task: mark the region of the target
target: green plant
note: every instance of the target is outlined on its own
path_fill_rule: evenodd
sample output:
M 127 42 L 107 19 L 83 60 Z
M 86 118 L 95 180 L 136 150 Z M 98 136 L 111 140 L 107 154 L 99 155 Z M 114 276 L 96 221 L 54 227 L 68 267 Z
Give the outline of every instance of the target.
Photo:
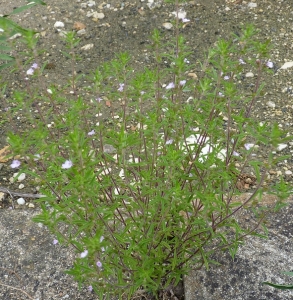
M 259 161 L 252 154 L 256 151 L 255 144 L 267 148 L 269 153 L 280 143 L 290 139 L 277 126 L 259 123 L 250 117 L 256 100 L 263 92 L 262 73 L 268 69 L 269 44 L 256 41 L 254 26 L 248 26 L 234 42 L 221 40 L 209 52 L 196 81 L 186 76 L 194 66 L 188 63 L 189 51 L 178 29 L 187 20 L 177 4 L 175 39 L 166 44 L 162 43 L 160 34 L 156 29 L 152 36 L 156 68 L 133 72 L 130 56 L 126 53 L 119 54 L 113 60 L 98 67 L 89 79 L 92 84 L 86 88 L 87 97 L 77 90 L 74 67 L 75 61 L 75 51 L 78 41 L 72 33 L 66 35 L 66 39 L 72 64 L 71 98 L 57 86 L 44 87 L 42 72 L 43 68 L 35 62 L 27 72 L 30 77 L 27 92 L 15 92 L 9 113 L 12 119 L 14 111 L 21 110 L 28 126 L 20 132 L 17 127 L 9 135 L 9 142 L 14 153 L 26 160 L 14 160 L 11 165 L 37 178 L 45 197 L 38 200 L 43 212 L 33 219 L 47 226 L 56 236 L 60 243 L 74 246 L 79 256 L 69 272 L 81 284 L 89 285 L 102 298 L 113 293 L 130 298 L 139 288 L 154 294 L 159 290 L 178 283 L 191 267 L 198 268 L 214 263 L 212 253 L 228 249 L 233 257 L 246 235 L 253 234 L 269 209 L 260 207 L 266 170 L 276 163 L 275 158 L 270 154 L 266 163 Z M 239 177 L 246 168 L 255 172 L 256 182 L 253 194 L 242 203 L 234 201 L 234 196 L 240 193 L 237 187 Z M 242 225 L 237 216 L 238 211 L 253 208 L 260 218 L 257 226 L 247 227 Z M 249 67 L 257 75 L 253 91 L 243 90 L 238 84 L 238 79 Z M 287 195 L 289 187 L 283 186 L 279 188 L 268 190 L 281 196 Z M 162 52 L 170 64 L 170 68 L 162 68 Z M 39 80 L 42 84 L 34 85 L 35 80 Z
M 287 285 L 275 284 L 268 282 L 264 282 L 262 283 L 273 287 L 279 289 L 287 290 L 288 289 L 293 289 L 293 285 Z M 290 275 L 288 276 L 293 276 L 293 272 L 283 272 L 283 274 Z
M 12 11 L 11 14 L 7 15 L 0 16 L 0 45 L 1 51 L 0 56 L 0 60 L 4 60 L 2 61 L 6 62 L 0 65 L 0 70 L 14 65 L 16 61 L 15 60 L 14 46 L 14 40 L 11 38 L 17 34 L 21 35 L 21 42 L 25 43 L 25 44 L 29 41 L 34 41 L 29 37 L 36 34 L 36 32 L 32 30 L 26 29 L 20 26 L 8 18 L 13 14 L 17 14 L 38 4 L 46 5 L 44 1 L 39 0 L 29 1 L 27 0 L 28 4 L 17 8 Z

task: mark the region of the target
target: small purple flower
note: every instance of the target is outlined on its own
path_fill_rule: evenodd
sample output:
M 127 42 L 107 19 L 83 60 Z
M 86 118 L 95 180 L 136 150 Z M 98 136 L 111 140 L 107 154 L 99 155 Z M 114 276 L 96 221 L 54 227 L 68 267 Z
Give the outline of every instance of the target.
M 243 65 L 246 64 L 243 59 L 240 58 L 239 61 L 239 63 Z
M 96 262 L 97 267 L 101 269 L 102 268 L 102 264 L 101 261 L 97 261 L 97 264 Z
M 238 152 L 234 151 L 233 152 L 233 156 L 240 156 L 240 154 Z
M 66 160 L 62 165 L 62 169 L 68 169 L 72 167 L 73 165 L 72 161 L 70 160 Z
M 228 76 L 224 76 L 224 80 L 229 80 L 231 78 Z
M 173 82 L 169 83 L 166 87 L 166 89 L 170 89 L 175 88 L 175 84 Z
M 221 92 L 218 93 L 219 97 L 224 97 L 224 94 Z
M 37 69 L 38 68 L 38 64 L 36 63 L 35 63 L 30 67 L 33 69 Z
M 58 240 L 54 239 L 53 241 L 53 245 L 54 245 L 58 244 Z
M 92 131 L 88 132 L 88 135 L 91 136 L 95 134 L 95 130 L 90 130 Z
M 99 103 L 103 100 L 102 99 L 101 97 L 97 97 L 96 99 Z
M 33 75 L 34 71 L 34 70 L 35 69 L 31 68 L 27 70 L 26 74 L 29 75 Z
M 88 254 L 88 250 L 86 250 L 80 254 L 80 258 L 85 258 Z
M 173 143 L 173 139 L 170 139 L 166 141 L 166 145 L 169 145 Z
M 254 144 L 249 143 L 245 143 L 247 144 L 244 144 L 245 149 L 248 150 L 249 150 L 254 147 Z
M 125 83 L 124 85 L 124 83 L 119 83 L 119 86 L 118 91 L 122 92 L 124 88 Z
M 179 86 L 184 86 L 186 84 L 186 80 L 181 80 L 179 84 L 181 85 Z
M 182 18 L 182 21 L 183 23 L 190 22 L 190 19 L 184 18 Z
M 88 291 L 91 292 L 92 292 L 93 288 L 91 285 L 89 286 L 88 287 Z
M 274 66 L 273 62 L 272 61 L 268 61 L 267 60 L 266 65 L 268 68 L 273 68 Z
M 11 168 L 18 168 L 21 164 L 22 163 L 18 160 L 13 160 L 11 164 Z

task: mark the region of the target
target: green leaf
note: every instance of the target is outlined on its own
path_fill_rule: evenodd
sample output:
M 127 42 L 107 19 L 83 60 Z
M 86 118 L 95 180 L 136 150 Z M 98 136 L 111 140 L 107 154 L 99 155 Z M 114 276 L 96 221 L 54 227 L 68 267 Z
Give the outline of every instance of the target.
M 14 65 L 15 63 L 15 61 L 1 65 L 0 66 L 0 71 L 6 68 Z
M 6 54 L 1 54 L 0 52 L 0 59 L 3 60 L 15 60 L 15 58 L 11 56 Z
M 269 282 L 263 282 L 263 284 L 265 284 L 271 286 L 275 288 L 284 290 L 287 289 L 293 289 L 293 285 L 285 285 L 273 284 Z
M 19 13 L 32 7 L 38 4 L 45 5 L 46 5 L 46 3 L 40 0 L 35 0 L 32 2 L 28 3 L 28 4 L 17 8 L 13 10 L 10 14 L 10 15 Z M 4 15 L 4 17 L 10 16 L 8 15 Z

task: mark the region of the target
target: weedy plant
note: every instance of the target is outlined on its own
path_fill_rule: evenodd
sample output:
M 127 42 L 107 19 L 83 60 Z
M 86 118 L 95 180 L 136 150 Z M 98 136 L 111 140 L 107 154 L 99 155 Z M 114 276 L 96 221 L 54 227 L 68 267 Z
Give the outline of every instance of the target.
M 14 66 L 16 62 L 15 39 L 20 38 L 24 44 L 28 43 L 33 43 L 36 41 L 33 37 L 37 32 L 32 30 L 23 28 L 14 22 L 9 18 L 12 15 L 20 13 L 23 11 L 31 8 L 38 4 L 47 5 L 43 1 L 39 0 L 34 0 L 33 2 L 31 1 L 26 5 L 16 8 L 8 15 L 0 15 L 0 45 L 1 49 L 0 56 L 0 60 L 5 61 L 0 66 L 0 70 L 9 67 Z M 36 45 L 30 45 L 31 48 Z
M 14 112 L 20 110 L 27 126 L 21 129 L 15 128 L 9 135 L 9 142 L 14 154 L 21 158 L 13 161 L 11 166 L 35 177 L 45 197 L 38 199 L 42 212 L 33 220 L 47 226 L 56 236 L 56 242 L 75 247 L 77 255 L 73 268 L 68 272 L 82 285 L 88 286 L 103 298 L 115 294 L 129 298 L 141 289 L 156 296 L 158 291 L 177 284 L 190 269 L 197 269 L 215 262 L 211 257 L 216 251 L 229 250 L 233 257 L 239 245 L 247 235 L 256 234 L 256 226 L 247 227 L 242 225 L 237 213 L 245 209 L 253 209 L 256 213 L 260 223 L 269 209 L 261 206 L 263 183 L 268 170 L 277 162 L 272 153 L 279 144 L 289 138 L 276 125 L 261 123 L 251 117 L 255 101 L 263 94 L 262 73 L 270 70 L 269 43 L 258 41 L 255 37 L 256 32 L 251 24 L 245 28 L 240 36 L 234 36 L 233 41 L 219 40 L 209 52 L 196 77 L 193 73 L 195 66 L 189 62 L 190 52 L 178 30 L 189 22 L 176 0 L 174 40 L 163 44 L 159 31 L 155 30 L 152 36 L 152 43 L 156 65 L 155 69 L 132 70 L 130 56 L 126 53 L 119 54 L 111 61 L 100 65 L 90 77 L 91 85 L 86 87 L 87 97 L 76 86 L 75 69 L 75 55 L 79 40 L 70 32 L 66 36 L 73 67 L 70 95 L 56 85 L 46 86 L 39 57 L 34 57 L 35 62 L 27 72 L 28 91 L 16 91 L 10 100 L 4 98 L 9 108 L 6 114 L 13 118 Z M 245 169 L 253 172 L 256 178 L 253 194 L 242 202 L 236 202 L 234 197 L 240 193 L 238 188 L 239 176 Z M 252 89 L 247 90 L 241 87 L 241 78 L 247 70 L 253 71 L 256 78 Z M 288 194 L 288 188 L 282 181 L 267 190 L 280 196 L 279 205 Z M 267 162 L 257 161 L 255 144 L 268 150 Z M 162 62 L 162 55 L 171 65 L 167 69 Z M 35 54 L 35 43 L 27 43 L 31 46 L 31 54 Z M 38 81 L 42 82 L 32 89 L 28 87 Z

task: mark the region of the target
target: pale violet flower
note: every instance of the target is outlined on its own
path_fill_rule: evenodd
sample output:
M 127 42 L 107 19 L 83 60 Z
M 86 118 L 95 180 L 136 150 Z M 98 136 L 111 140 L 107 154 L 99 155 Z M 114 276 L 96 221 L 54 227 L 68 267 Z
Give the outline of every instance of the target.
M 245 64 L 246 64 L 243 59 L 240 58 L 239 61 L 239 63 L 244 65 Z
M 97 97 L 96 99 L 99 103 L 103 100 L 102 99 L 101 97 Z
M 18 168 L 21 164 L 22 163 L 18 160 L 13 160 L 11 164 L 11 168 Z
M 91 136 L 95 134 L 95 130 L 90 130 L 92 131 L 88 132 L 88 135 Z
M 221 92 L 218 93 L 219 97 L 224 97 L 224 94 Z
M 231 78 L 228 76 L 224 76 L 224 80 L 229 80 Z
M 186 18 L 186 12 L 181 10 L 181 11 L 176 12 L 172 12 L 173 15 L 176 15 L 174 16 L 179 18 L 177 19 L 182 19 L 182 20 Z
M 274 66 L 273 62 L 272 61 L 268 61 L 267 60 L 266 65 L 268 68 L 273 68 Z
M 175 88 L 175 84 L 173 82 L 169 83 L 166 87 L 166 89 L 170 89 Z
M 58 240 L 54 239 L 53 241 L 53 245 L 54 245 L 58 244 Z
M 33 75 L 34 71 L 34 70 L 35 69 L 31 68 L 27 70 L 26 74 L 29 75 Z
M 255 146 L 256 145 L 249 143 L 245 143 L 247 144 L 244 144 L 245 149 L 248 150 L 249 150 Z
M 184 18 L 182 20 L 183 23 L 190 22 L 190 19 Z
M 186 80 L 181 80 L 180 82 L 180 86 L 184 86 L 186 84 Z
M 166 141 L 166 145 L 169 145 L 173 143 L 173 139 L 170 139 Z
M 122 92 L 124 88 L 125 83 L 124 85 L 124 83 L 119 83 L 119 86 L 118 91 Z
M 88 254 L 88 250 L 86 250 L 80 254 L 80 258 L 85 258 Z
M 101 261 L 97 261 L 97 263 L 96 264 L 98 268 L 102 268 L 102 264 Z
M 142 95 L 146 93 L 145 91 L 141 91 L 140 94 Z
M 68 169 L 72 167 L 73 165 L 72 161 L 70 160 L 66 160 L 62 165 L 62 169 Z
M 29 75 L 33 75 L 36 68 L 37 69 L 38 68 L 38 64 L 36 63 L 35 63 L 27 70 L 26 74 Z
M 93 288 L 91 285 L 89 286 L 88 287 L 89 292 L 92 292 Z
M 233 155 L 236 156 L 240 156 L 240 154 L 238 152 L 234 151 L 233 150 Z

